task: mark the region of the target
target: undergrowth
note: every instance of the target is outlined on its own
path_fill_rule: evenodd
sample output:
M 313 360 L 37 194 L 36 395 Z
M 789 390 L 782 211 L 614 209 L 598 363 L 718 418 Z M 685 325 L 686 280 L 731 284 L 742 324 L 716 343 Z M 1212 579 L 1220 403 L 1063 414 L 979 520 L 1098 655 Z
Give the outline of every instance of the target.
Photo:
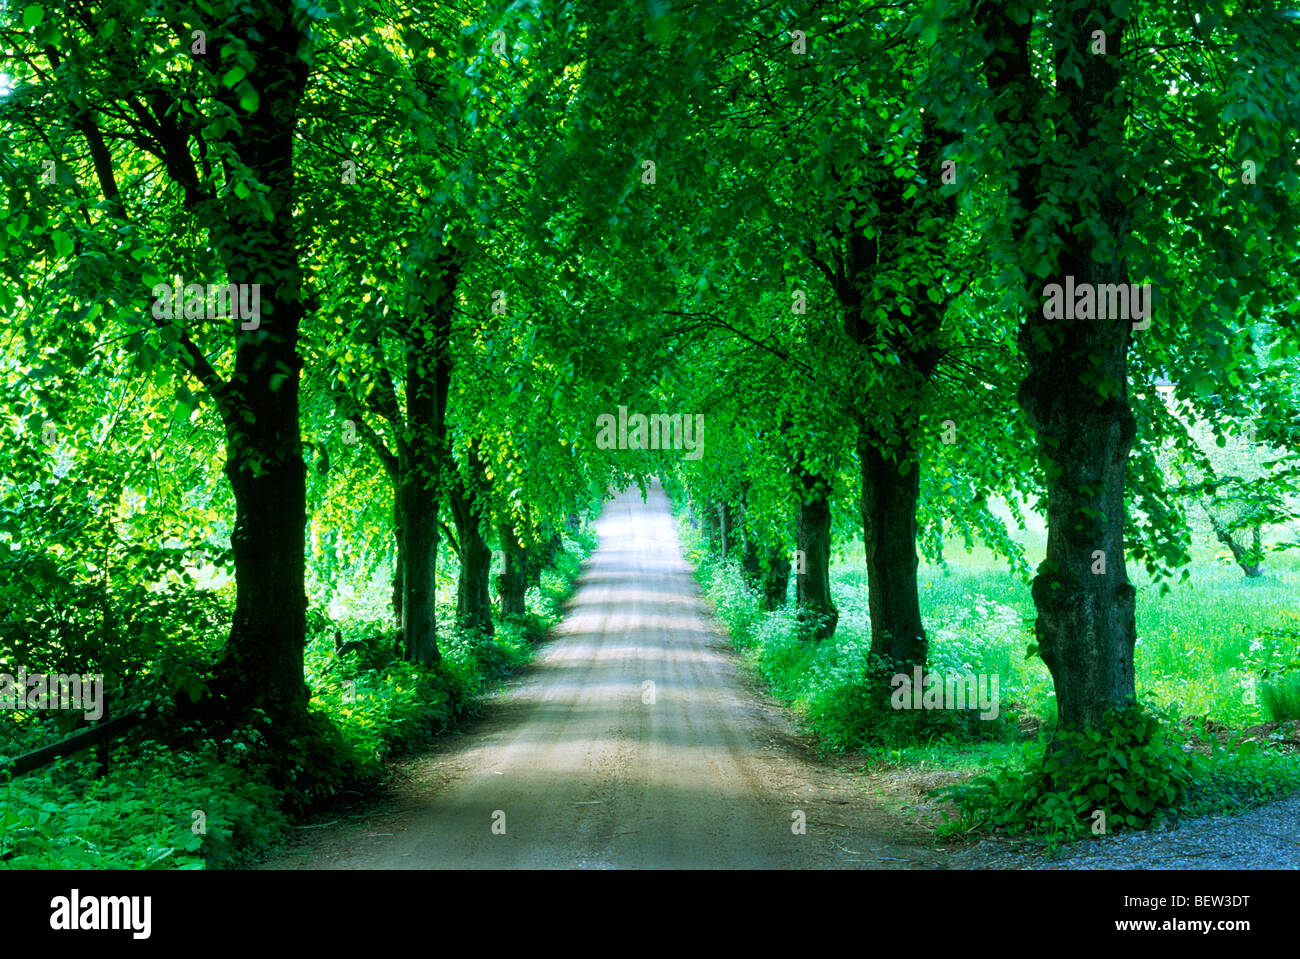
M 187 739 L 185 728 L 168 728 L 168 739 L 194 744 L 184 747 L 127 739 L 115 746 L 107 774 L 102 776 L 92 749 L 0 785 L 0 864 L 7 868 L 72 869 L 194 869 L 237 865 L 280 840 L 292 820 L 320 804 L 377 781 L 387 759 L 425 745 L 475 710 L 481 697 L 506 674 L 529 660 L 536 645 L 559 619 L 584 557 L 595 547 L 594 533 L 584 529 L 568 542 L 555 567 L 541 572 L 540 585 L 529 590 L 527 614 L 496 619 L 493 637 L 461 630 L 440 632 L 441 663 L 431 670 L 398 660 L 382 623 L 360 620 L 333 622 L 319 609 L 309 615 L 310 640 L 305 653 L 306 676 L 313 693 L 308 711 L 282 751 L 269 751 L 270 720 L 260 711 L 228 735 L 216 739 L 197 730 Z M 0 726 L 0 762 L 63 737 L 58 716 L 8 712 Z M 335 629 L 347 640 L 362 640 L 362 649 L 339 656 L 335 650 Z M 177 666 L 178 675 L 199 674 L 205 649 L 196 645 L 194 661 Z

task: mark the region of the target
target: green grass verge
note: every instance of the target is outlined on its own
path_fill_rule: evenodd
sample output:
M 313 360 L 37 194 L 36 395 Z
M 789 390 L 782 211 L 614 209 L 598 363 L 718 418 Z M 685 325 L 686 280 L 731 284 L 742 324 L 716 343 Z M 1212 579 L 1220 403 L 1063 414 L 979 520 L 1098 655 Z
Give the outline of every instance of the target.
M 1139 698 L 1166 721 L 1139 734 L 1130 727 L 1088 745 L 1089 762 L 1053 787 L 1042 779 L 1043 754 L 1056 719 L 1051 677 L 1041 659 L 1025 656 L 1032 641 L 1033 605 L 1027 582 L 976 550 L 940 566 L 922 566 L 919 589 L 930 642 L 930 666 L 942 672 L 997 674 L 1002 708 L 997 722 L 973 721 L 971 713 L 882 710 L 870 693 L 869 618 L 861 550 L 850 548 L 832 568 L 832 591 L 841 616 L 834 636 L 817 644 L 802 639 L 791 607 L 766 612 L 734 562 L 718 562 L 681 516 L 681 538 L 701 585 L 736 644 L 778 698 L 799 712 L 824 751 L 856 750 L 891 764 L 946 768 L 988 777 L 946 794 L 962 807 L 962 820 L 941 831 L 950 836 L 995 828 L 1041 835 L 1052 844 L 1089 834 L 1090 814 L 1106 805 L 1110 829 L 1143 826 L 1162 819 L 1241 810 L 1300 788 L 1300 755 L 1244 743 L 1199 755 L 1175 720 L 1190 715 L 1239 729 L 1300 713 L 1300 558 L 1287 552 L 1271 555 L 1266 576 L 1247 580 L 1235 566 L 1210 559 L 1192 568 L 1186 581 L 1164 590 L 1139 571 L 1132 574 L 1139 589 L 1137 666 Z M 1115 752 L 1138 757 L 1138 769 L 1104 768 Z M 1039 734 L 1027 741 L 1016 732 L 1019 724 Z
M 568 540 L 555 568 L 542 571 L 540 587 L 529 590 L 527 615 L 497 622 L 493 639 L 458 631 L 440 634 L 441 665 L 432 671 L 395 660 L 385 650 L 373 649 L 340 660 L 334 653 L 333 630 L 340 627 L 348 638 L 374 634 L 377 623 L 356 620 L 333 622 L 317 616 L 306 652 L 306 673 L 313 692 L 305 736 L 294 741 L 290 756 L 268 756 L 260 748 L 267 736 L 257 717 L 221 741 L 199 736 L 193 749 L 164 748 L 153 742 L 124 742 L 115 748 L 108 776 L 99 779 L 92 752 L 84 752 L 0 786 L 0 869 L 194 869 L 236 865 L 276 843 L 294 817 L 344 792 L 377 782 L 388 758 L 422 746 L 475 711 L 480 700 L 506 674 L 529 660 L 536 645 L 561 618 L 563 604 L 596 540 L 589 529 Z M 53 720 L 41 714 L 14 713 L 0 716 L 0 762 L 64 736 Z

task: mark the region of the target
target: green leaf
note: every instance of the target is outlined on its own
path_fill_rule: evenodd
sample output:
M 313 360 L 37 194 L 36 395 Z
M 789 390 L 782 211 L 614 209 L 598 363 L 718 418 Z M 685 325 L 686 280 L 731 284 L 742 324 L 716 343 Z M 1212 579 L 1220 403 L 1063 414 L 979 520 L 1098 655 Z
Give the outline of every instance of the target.
M 74 249 L 74 245 L 72 240 L 66 232 L 57 229 L 52 235 L 54 245 L 56 253 L 60 258 L 66 258 L 72 255 Z
M 32 4 L 26 7 L 23 12 L 22 21 L 24 28 L 30 30 L 34 28 L 41 23 L 44 18 L 44 10 L 41 6 Z

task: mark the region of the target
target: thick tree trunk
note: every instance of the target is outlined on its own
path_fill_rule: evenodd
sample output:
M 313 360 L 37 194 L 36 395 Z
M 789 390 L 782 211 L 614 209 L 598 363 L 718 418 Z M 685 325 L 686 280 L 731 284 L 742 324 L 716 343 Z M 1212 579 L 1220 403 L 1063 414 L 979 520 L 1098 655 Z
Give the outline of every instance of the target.
M 876 220 L 889 228 L 852 232 L 843 248 L 843 268 L 834 272 L 837 297 L 844 311 L 844 331 L 860 349 L 862 358 L 892 354 L 897 362 L 887 367 L 876 366 L 892 399 L 892 412 L 884 412 L 864 393 L 856 410 L 862 515 L 873 653 L 893 663 L 895 669 L 926 665 L 927 649 L 917 585 L 916 515 L 919 499 L 920 463 L 916 453 L 923 399 L 933 393 L 932 379 L 944 355 L 940 337 L 952 290 L 932 299 L 933 290 L 910 266 L 922 250 L 943 259 L 951 236 L 949 225 L 957 215 L 956 196 L 927 189 L 909 197 L 902 181 L 888 178 L 879 182 L 873 196 Z M 917 153 L 918 169 L 937 172 L 942 167 L 945 149 L 961 136 L 951 119 L 923 113 Z M 892 273 L 910 287 L 897 289 L 883 304 L 896 314 L 893 299 L 912 303 L 906 325 L 881 320 L 873 277 Z
M 499 536 L 504 557 L 504 568 L 497 581 L 500 606 L 502 615 L 523 615 L 526 611 L 525 597 L 528 583 L 527 554 L 518 540 L 514 523 L 508 520 L 499 523 Z
M 459 526 L 461 545 L 460 559 L 461 567 L 457 596 L 457 611 L 459 623 L 465 628 L 478 629 L 490 636 L 494 631 L 491 616 L 490 581 L 491 575 L 491 552 L 480 528 L 482 517 L 472 508 Z
M 440 660 L 436 634 L 436 568 L 439 533 L 437 522 L 438 504 L 434 491 L 424 483 L 433 481 L 426 469 L 411 469 L 404 470 L 406 478 L 397 492 L 403 501 L 402 547 L 400 551 L 401 613 L 399 620 L 405 655 L 408 661 L 427 666 L 436 665 Z
M 229 445 L 226 472 L 234 490 L 235 522 L 231 537 L 236 583 L 236 601 L 229 640 L 219 657 L 213 680 L 213 693 L 226 701 L 223 711 L 233 718 L 256 706 L 276 710 L 305 707 L 309 694 L 303 671 L 306 605 L 305 584 L 305 470 L 297 442 L 296 396 L 290 412 L 279 403 L 249 403 L 267 414 L 246 428 L 254 434 L 246 444 L 237 440 Z M 256 454 L 279 444 L 281 453 L 274 461 Z M 254 460 L 262 464 L 260 472 L 250 465 Z
M 1123 543 L 1125 471 L 1136 427 L 1127 403 L 1126 337 L 1102 336 L 1095 323 L 1071 326 L 1063 351 L 1040 351 L 1031 358 L 1029 375 L 1021 389 L 1021 400 L 1040 439 L 1040 450 L 1052 462 L 1047 475 L 1048 531 L 1046 555 L 1031 588 L 1038 613 L 1036 631 L 1039 650 L 1053 676 L 1060 720 L 1064 722 L 1096 728 L 1107 709 L 1134 701 L 1135 590 L 1127 578 Z M 1079 370 L 1088 368 L 1089 358 L 1102 361 L 1093 368 L 1119 386 L 1118 393 L 1105 402 L 1079 381 Z M 1119 282 L 1077 260 L 1071 268 L 1101 282 Z
M 862 475 L 862 511 L 868 584 L 872 652 L 885 657 L 901 668 L 926 663 L 927 643 L 919 607 L 917 575 L 916 514 L 919 498 L 919 460 L 906 441 L 896 448 L 892 459 L 867 429 L 859 429 L 858 449 Z
M 231 540 L 237 588 L 230 636 L 216 664 L 211 689 L 225 718 L 237 718 L 256 705 L 278 712 L 301 712 L 309 697 L 303 670 L 306 604 L 304 579 L 306 510 L 305 472 L 299 428 L 299 385 L 302 362 L 296 348 L 305 309 L 294 215 L 293 139 L 299 103 L 309 72 L 301 54 L 307 43 L 304 18 L 289 1 L 253 3 L 241 8 L 226 30 L 246 40 L 261 92 L 260 106 L 251 113 L 234 109 L 240 121 L 224 135 L 225 144 L 265 189 L 248 200 L 223 195 L 209 233 L 231 284 L 258 284 L 261 310 L 254 329 L 245 329 L 254 319 L 234 319 L 235 360 L 232 376 L 216 396 L 225 422 L 227 453 L 225 472 L 234 490 L 235 514 Z M 216 376 L 209 371 L 201 377 L 213 384 Z
M 464 628 L 480 630 L 490 636 L 494 632 L 491 616 L 491 551 L 483 533 L 485 518 L 482 498 L 486 480 L 476 447 L 470 444 L 465 468 L 471 479 L 454 479 L 450 498 L 459 546 L 460 571 L 457 594 L 457 615 L 459 624 Z
M 407 437 L 399 444 L 397 489 L 399 528 L 398 572 L 395 578 L 400 585 L 400 624 L 407 661 L 432 666 L 440 660 L 436 637 L 436 563 L 438 539 L 437 515 L 438 511 L 436 460 L 438 450 L 436 360 L 426 365 L 426 354 L 409 353 L 406 375 L 406 411 Z
M 1046 556 L 1033 583 L 1038 648 L 1053 677 L 1060 723 L 1097 729 L 1108 710 L 1134 703 L 1135 590 L 1127 578 L 1124 553 L 1125 477 L 1136 425 L 1128 403 L 1127 353 L 1132 323 L 1128 317 L 1045 319 L 1044 288 L 1034 288 L 1019 340 L 1029 368 L 1018 397 L 1039 440 L 1039 454 L 1045 466 L 1048 531 Z M 1017 156 L 1012 226 L 1017 241 L 1027 241 L 1029 217 L 1045 195 L 1066 208 L 1053 214 L 1064 248 L 1050 282 L 1066 285 L 1129 283 L 1121 255 L 1129 230 L 1129 213 L 1119 196 L 1118 154 L 1124 143 L 1124 103 L 1119 68 L 1125 22 L 1112 17 L 1104 0 L 1061 0 L 1052 15 L 1064 41 L 1057 51 L 1057 93 L 1065 109 L 1046 154 L 1042 150 L 1043 127 L 1029 112 L 1039 98 L 1030 72 L 1029 41 L 1034 20 L 1018 25 L 1004 4 L 977 4 L 976 15 L 994 49 L 986 65 L 990 88 L 997 97 L 994 112 Z M 1089 173 L 1087 196 L 1043 182 L 1052 172 L 1042 161 L 1042 156 L 1071 156 Z M 1105 30 L 1107 49 L 1103 56 L 1087 53 L 1094 30 Z M 1104 244 L 1094 237 L 1097 225 L 1108 235 Z
M 768 610 L 774 610 L 784 605 L 787 597 L 790 566 L 789 559 L 778 546 L 769 546 L 763 573 L 763 590 L 765 606 Z
M 407 349 L 405 377 L 405 426 L 398 444 L 396 497 L 398 501 L 399 571 L 395 578 L 401 589 L 400 627 L 407 661 L 434 667 L 441 659 L 436 632 L 436 570 L 439 535 L 438 516 L 440 507 L 439 466 L 449 461 L 446 445 L 446 406 L 452 372 L 450 338 L 456 287 L 463 265 L 457 252 L 447 249 L 434 256 L 428 273 L 421 277 L 429 288 L 421 291 L 421 302 L 428 302 L 429 316 L 413 317 L 402 330 Z
M 796 471 L 796 491 L 801 498 L 797 523 L 796 589 L 799 622 L 813 624 L 812 637 L 818 641 L 833 636 L 838 619 L 838 611 L 832 600 L 829 574 L 831 539 L 830 484 L 824 477 L 806 472 L 801 468 Z

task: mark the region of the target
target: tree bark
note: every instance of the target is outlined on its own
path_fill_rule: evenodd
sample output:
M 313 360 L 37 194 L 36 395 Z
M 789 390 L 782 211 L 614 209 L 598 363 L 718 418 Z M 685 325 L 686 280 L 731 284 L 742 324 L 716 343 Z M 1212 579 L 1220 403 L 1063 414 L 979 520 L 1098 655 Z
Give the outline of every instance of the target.
M 438 503 L 435 490 L 424 484 L 429 481 L 428 470 L 408 462 L 403 481 L 396 494 L 403 500 L 403 523 L 400 534 L 401 546 L 399 553 L 401 593 L 401 613 L 399 620 L 405 657 L 408 661 L 427 666 L 434 666 L 441 660 L 436 634 L 436 569 L 439 532 L 437 521 Z
M 446 409 L 452 370 L 450 339 L 456 288 L 464 264 L 460 254 L 446 248 L 433 257 L 419 301 L 428 304 L 428 314 L 412 316 L 400 331 L 406 350 L 404 421 L 396 424 L 399 435 L 395 497 L 397 504 L 398 571 L 395 579 L 402 593 L 399 622 L 407 661 L 432 667 L 441 661 L 436 632 L 436 573 L 439 536 L 440 478 L 448 470 L 449 454 L 446 447 Z
M 765 606 L 769 611 L 784 606 L 787 597 L 790 566 L 789 560 L 779 546 L 768 546 L 763 575 L 763 590 Z
M 210 237 L 231 284 L 258 284 L 261 310 L 254 329 L 243 329 L 254 320 L 234 320 L 235 362 L 229 382 L 221 386 L 205 360 L 193 360 L 206 384 L 215 386 L 225 428 L 227 451 L 225 471 L 234 492 L 235 515 L 231 538 L 236 586 L 235 608 L 229 637 L 215 665 L 211 690 L 226 718 L 238 717 L 257 705 L 276 712 L 302 712 L 309 697 L 303 666 L 305 639 L 305 530 L 307 517 L 304 462 L 299 427 L 299 385 L 302 362 L 296 347 L 305 312 L 295 215 L 293 136 L 309 69 L 301 53 L 309 42 L 304 19 L 291 2 L 262 2 L 242 6 L 226 30 L 246 40 L 262 93 L 257 110 L 241 111 L 232 92 L 223 96 L 239 120 L 222 139 L 264 189 L 246 201 L 232 194 L 212 203 Z
M 465 470 L 468 480 L 457 473 L 453 483 L 450 500 L 459 544 L 460 571 L 457 594 L 457 616 L 460 627 L 479 630 L 490 636 L 494 631 L 491 616 L 491 551 L 483 532 L 485 519 L 483 503 L 484 489 L 487 482 L 476 444 L 471 443 L 466 457 Z
M 734 548 L 735 533 L 732 508 L 730 503 L 724 501 L 718 504 L 717 510 L 720 539 L 720 554 L 722 559 L 727 559 Z
M 1127 578 L 1124 552 L 1125 478 L 1136 425 L 1128 404 L 1127 354 L 1131 325 L 1130 319 L 1045 319 L 1041 291 L 1034 288 L 1019 340 L 1029 368 L 1018 397 L 1037 436 L 1045 473 L 1048 525 L 1047 554 L 1033 582 L 1038 648 L 1052 675 L 1061 725 L 1097 728 L 1108 711 L 1134 703 L 1135 590 Z M 994 49 L 985 64 L 996 118 L 1007 133 L 1015 177 L 1011 228 L 1026 257 L 1029 217 L 1041 203 L 1064 199 L 1062 210 L 1052 215 L 1064 247 L 1049 281 L 1099 284 L 1129 282 L 1120 253 L 1128 234 L 1130 214 L 1118 197 L 1118 148 L 1124 141 L 1120 64 L 1124 26 L 1101 0 L 1060 0 L 1052 16 L 1063 39 L 1056 53 L 1058 94 L 1066 111 L 1055 129 L 1056 145 L 1091 169 L 1086 199 L 1074 188 L 1066 200 L 1045 186 L 1042 148 L 1043 127 L 1028 111 L 1041 99 L 1030 74 L 1029 41 L 1034 19 L 1018 25 L 1004 3 L 979 3 L 975 14 Z M 1102 247 L 1090 228 L 1098 211 L 1111 254 L 1102 260 L 1093 257 Z M 1093 30 L 1105 30 L 1107 53 L 1087 54 Z M 1068 58 L 1080 70 L 1079 79 L 1061 68 Z
M 873 652 L 898 666 L 926 666 L 926 635 L 921 617 L 917 579 L 916 514 L 919 502 L 920 465 L 917 446 L 923 399 L 932 393 L 931 381 L 944 355 L 939 340 L 947 308 L 957 292 L 946 291 L 935 301 L 927 279 L 908 272 L 919 250 L 943 258 L 949 227 L 957 212 L 955 195 L 947 196 L 934 189 L 919 191 L 911 199 L 902 180 L 887 178 L 874 191 L 875 218 L 890 228 L 851 232 L 839 246 L 833 270 L 824 262 L 819 265 L 831 280 L 842 308 L 845 334 L 859 347 L 862 356 L 893 356 L 897 363 L 876 368 L 893 397 L 892 412 L 882 411 L 864 391 L 855 412 L 861 485 L 861 504 Z M 922 116 L 917 166 L 932 177 L 941 169 L 944 149 L 958 139 L 958 131 L 929 112 Z M 891 296 L 911 304 L 907 324 L 879 321 L 872 279 L 879 273 L 894 273 L 905 287 Z
M 742 576 L 747 586 L 752 589 L 759 588 L 762 581 L 763 570 L 762 561 L 760 555 L 758 538 L 754 531 L 750 528 L 746 516 L 740 527 L 743 541 L 741 564 Z
M 518 540 L 514 523 L 508 519 L 499 523 L 499 536 L 504 557 L 504 568 L 497 581 L 500 606 L 502 615 L 522 615 L 526 613 L 525 597 L 528 581 L 527 554 Z
M 858 449 L 862 478 L 862 514 L 867 572 L 872 652 L 887 658 L 899 667 L 926 664 L 927 637 L 920 614 L 917 576 L 916 527 L 920 472 L 919 459 L 905 439 L 895 449 L 891 457 L 869 430 L 860 427 Z
M 1237 565 L 1242 569 L 1245 576 L 1249 578 L 1259 577 L 1263 573 L 1260 559 L 1262 555 L 1262 531 L 1259 525 L 1252 527 L 1252 546 L 1248 547 L 1235 536 L 1232 530 L 1220 522 L 1207 506 L 1206 512 L 1209 517 L 1212 529 L 1218 541 L 1229 549 Z
M 838 611 L 833 602 L 829 576 L 831 532 L 830 484 L 824 477 L 806 471 L 801 466 L 795 471 L 796 490 L 800 498 L 797 523 L 796 589 L 799 622 L 811 625 L 813 638 L 819 641 L 833 636 L 838 620 Z
M 705 529 L 707 546 L 710 552 L 716 552 L 720 547 L 722 537 L 720 516 L 716 503 L 707 503 L 702 511 L 701 519 Z

